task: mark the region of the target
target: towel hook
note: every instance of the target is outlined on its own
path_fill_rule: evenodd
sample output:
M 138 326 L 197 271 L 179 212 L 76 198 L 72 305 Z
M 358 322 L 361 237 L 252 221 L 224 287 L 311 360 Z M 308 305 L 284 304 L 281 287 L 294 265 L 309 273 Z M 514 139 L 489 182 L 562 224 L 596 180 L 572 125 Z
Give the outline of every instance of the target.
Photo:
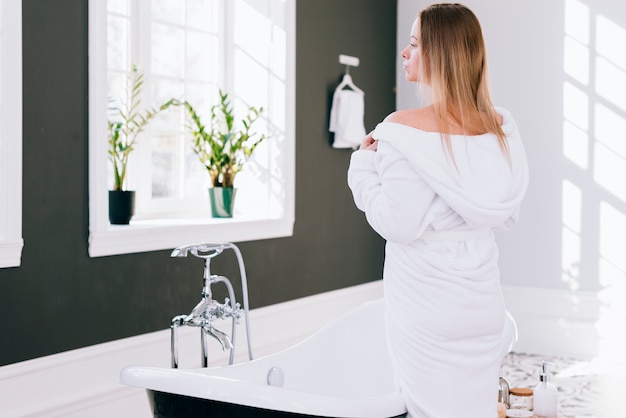
M 339 63 L 344 64 L 346 67 L 345 73 L 349 75 L 349 70 L 351 66 L 354 67 L 358 67 L 360 62 L 359 58 L 342 54 L 340 54 L 339 57 Z

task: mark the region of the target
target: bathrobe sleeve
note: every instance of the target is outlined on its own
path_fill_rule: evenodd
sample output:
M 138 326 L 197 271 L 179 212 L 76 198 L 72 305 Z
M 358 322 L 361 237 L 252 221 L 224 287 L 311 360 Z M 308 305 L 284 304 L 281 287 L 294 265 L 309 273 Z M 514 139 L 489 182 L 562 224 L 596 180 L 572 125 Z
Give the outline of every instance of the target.
M 365 150 L 355 151 L 352 155 L 348 175 L 348 183 L 353 193 L 354 200 L 357 207 L 364 212 L 369 223 L 376 232 L 388 241 L 404 244 L 410 243 L 422 235 L 428 223 L 425 217 L 428 209 L 435 197 L 435 193 L 411 166 L 409 162 L 395 149 L 385 142 L 380 141 L 376 152 Z

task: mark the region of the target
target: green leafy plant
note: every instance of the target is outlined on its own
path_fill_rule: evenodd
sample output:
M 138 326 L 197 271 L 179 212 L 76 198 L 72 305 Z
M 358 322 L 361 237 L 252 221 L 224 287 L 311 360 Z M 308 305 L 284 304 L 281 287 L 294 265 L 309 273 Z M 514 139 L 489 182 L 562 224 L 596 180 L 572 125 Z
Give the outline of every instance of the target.
M 210 121 L 208 126 L 204 124 L 194 107 L 188 101 L 180 102 L 174 98 L 162 107 L 168 107 L 174 105 L 183 106 L 188 114 L 189 124 L 193 139 L 192 149 L 209 174 L 213 187 L 233 187 L 236 175 L 240 172 L 258 145 L 268 137 L 264 134 L 251 133 L 251 128 L 253 124 L 260 116 L 263 111 L 262 107 L 249 107 L 247 116 L 240 120 L 240 126 L 236 126 L 234 111 L 230 103 L 228 94 L 219 90 L 220 102 L 211 107 Z
M 145 110 L 140 110 L 140 97 L 143 86 L 143 72 L 134 64 L 127 80 L 127 100 L 119 107 L 113 109 L 116 114 L 114 119 L 108 121 L 108 141 L 109 145 L 108 152 L 110 162 L 113 164 L 114 178 L 113 190 L 124 190 L 127 171 L 127 167 L 130 155 L 134 149 L 138 135 L 143 131 L 151 119 L 155 117 L 158 111 L 153 108 Z

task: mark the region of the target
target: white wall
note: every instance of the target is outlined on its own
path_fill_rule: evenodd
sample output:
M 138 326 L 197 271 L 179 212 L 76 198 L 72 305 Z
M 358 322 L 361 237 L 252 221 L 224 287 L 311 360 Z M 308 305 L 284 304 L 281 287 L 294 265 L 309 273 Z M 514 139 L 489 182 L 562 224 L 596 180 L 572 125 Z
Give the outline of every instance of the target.
M 498 235 L 503 284 L 558 292 L 562 297 L 559 304 L 564 309 L 561 320 L 570 322 L 577 313 L 585 311 L 585 321 L 592 322 L 598 341 L 598 350 L 611 346 L 623 331 L 626 312 L 621 301 L 626 300 L 626 180 L 626 107 L 626 2 L 619 0 L 511 0 L 501 1 L 467 0 L 465 4 L 475 12 L 481 21 L 487 45 L 492 95 L 496 104 L 511 110 L 518 124 L 527 149 L 531 179 L 520 222 L 512 231 Z M 411 24 L 419 10 L 432 1 L 398 0 L 398 51 L 406 45 Z M 416 106 L 415 87 L 406 82 L 399 67 L 397 106 L 403 108 Z M 582 307 L 581 300 L 593 301 Z

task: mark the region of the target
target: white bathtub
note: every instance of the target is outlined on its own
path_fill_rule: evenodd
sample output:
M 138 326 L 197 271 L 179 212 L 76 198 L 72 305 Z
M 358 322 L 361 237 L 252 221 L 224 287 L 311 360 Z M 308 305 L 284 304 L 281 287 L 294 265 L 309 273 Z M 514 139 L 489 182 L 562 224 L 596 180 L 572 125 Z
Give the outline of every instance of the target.
M 184 409 L 188 415 L 254 417 L 302 416 L 380 418 L 404 416 L 406 412 L 402 396 L 395 388 L 391 366 L 386 347 L 384 328 L 384 307 L 381 299 L 363 305 L 343 315 L 302 342 L 276 354 L 246 363 L 214 368 L 184 369 L 170 369 L 136 366 L 128 366 L 121 371 L 121 383 L 147 388 L 155 417 L 170 416 L 168 411 L 180 413 Z M 507 333 L 512 345 L 517 337 L 514 321 L 508 316 Z M 240 408 L 235 413 L 229 408 Z

